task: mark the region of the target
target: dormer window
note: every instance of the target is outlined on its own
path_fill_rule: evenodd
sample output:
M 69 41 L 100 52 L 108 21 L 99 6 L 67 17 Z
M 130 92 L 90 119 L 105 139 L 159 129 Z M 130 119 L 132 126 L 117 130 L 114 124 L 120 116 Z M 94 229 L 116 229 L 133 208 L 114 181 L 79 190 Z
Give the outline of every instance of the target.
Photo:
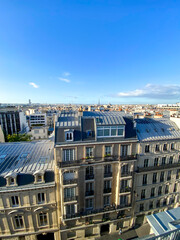
M 74 136 L 73 135 L 73 131 L 65 131 L 65 141 L 73 141 Z
M 89 130 L 85 133 L 87 133 L 87 137 L 92 137 L 92 132 L 93 131 Z
M 9 178 L 9 185 L 14 185 L 15 183 L 15 182 L 14 178 L 10 177 L 12 178 Z
M 37 182 L 42 182 L 42 175 L 39 175 L 38 173 L 37 178 Z

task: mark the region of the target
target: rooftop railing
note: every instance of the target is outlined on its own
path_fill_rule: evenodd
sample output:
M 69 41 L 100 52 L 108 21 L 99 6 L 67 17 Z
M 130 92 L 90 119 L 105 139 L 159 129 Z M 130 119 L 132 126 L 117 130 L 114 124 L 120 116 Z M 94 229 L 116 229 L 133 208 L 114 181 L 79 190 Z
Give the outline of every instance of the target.
M 138 173 L 143 172 L 151 171 L 154 170 L 158 170 L 167 169 L 180 167 L 180 162 L 176 163 L 168 164 L 166 164 L 155 166 L 142 167 L 138 167 L 136 172 Z
M 63 182 L 63 186 L 64 185 L 76 184 L 77 183 L 77 179 L 71 179 L 65 180 L 64 178 Z

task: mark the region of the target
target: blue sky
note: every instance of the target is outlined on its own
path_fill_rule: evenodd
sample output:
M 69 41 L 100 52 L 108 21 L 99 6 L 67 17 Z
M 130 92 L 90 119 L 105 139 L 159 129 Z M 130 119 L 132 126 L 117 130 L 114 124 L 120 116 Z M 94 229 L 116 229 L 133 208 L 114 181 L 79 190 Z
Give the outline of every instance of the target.
M 0 0 L 0 103 L 25 103 L 31 98 L 32 102 L 49 103 L 97 103 L 99 99 L 104 103 L 115 103 L 119 104 L 130 103 L 173 103 L 180 102 L 180 1 L 170 0 L 96 0 L 50 0 Z

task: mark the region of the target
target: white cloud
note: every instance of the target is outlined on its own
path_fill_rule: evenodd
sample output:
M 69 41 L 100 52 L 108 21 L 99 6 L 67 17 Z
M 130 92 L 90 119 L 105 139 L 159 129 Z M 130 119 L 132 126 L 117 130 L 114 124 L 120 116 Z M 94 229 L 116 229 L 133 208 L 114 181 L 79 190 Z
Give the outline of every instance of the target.
M 70 83 L 70 80 L 66 78 L 59 78 L 60 81 L 63 81 L 67 83 Z
M 35 88 L 39 88 L 39 86 L 33 82 L 29 82 L 29 86 L 30 85 Z
M 139 89 L 137 89 L 130 91 L 124 92 L 120 92 L 115 96 L 122 97 L 140 97 L 151 98 L 162 99 L 171 98 L 175 98 L 179 97 L 180 93 L 180 85 L 173 84 L 165 85 L 148 84 L 144 87 Z
M 64 72 L 63 75 L 64 76 L 66 77 L 72 75 L 68 72 Z

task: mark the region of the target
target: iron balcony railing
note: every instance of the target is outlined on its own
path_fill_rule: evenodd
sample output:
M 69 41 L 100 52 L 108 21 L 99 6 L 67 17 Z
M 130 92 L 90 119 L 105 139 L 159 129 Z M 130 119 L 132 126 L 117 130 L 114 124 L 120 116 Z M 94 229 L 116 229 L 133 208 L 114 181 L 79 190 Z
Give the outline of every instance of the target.
M 66 161 L 58 162 L 58 167 L 62 168 L 65 167 L 70 167 L 79 165 L 84 164 L 89 164 L 93 163 L 91 164 L 98 162 L 104 162 L 121 161 L 133 160 L 137 159 L 137 155 L 131 155 L 123 156 L 113 155 L 111 156 L 97 157 L 85 158 L 77 160 Z
M 131 189 L 133 188 L 129 187 L 124 187 L 120 189 L 120 193 L 129 192 L 131 192 Z
M 73 196 L 69 197 L 64 197 L 64 202 L 75 201 L 77 200 L 77 196 Z
M 106 193 L 111 193 L 111 190 L 113 189 L 109 188 L 105 188 L 103 192 Z
M 77 183 L 77 179 L 71 179 L 65 180 L 64 178 L 63 183 L 63 185 L 76 184 Z
M 180 162 L 177 163 L 167 164 L 166 164 L 155 166 L 142 167 L 138 167 L 136 172 L 138 173 L 151 171 L 156 170 L 158 170 L 167 169 L 180 167 Z
M 85 179 L 88 180 L 90 180 L 94 179 L 94 174 L 87 174 L 89 175 L 85 175 Z
M 127 171 L 123 172 L 121 172 L 121 177 L 132 176 L 133 172 Z
M 104 178 L 112 177 L 112 172 L 108 172 L 110 173 L 104 173 Z
M 94 190 L 89 190 L 91 191 L 86 191 L 85 194 L 85 196 L 90 196 L 94 195 Z
M 63 215 L 63 218 L 66 219 L 78 218 L 90 215 L 93 215 L 103 213 L 107 213 L 113 211 L 119 210 L 123 208 L 127 208 L 131 207 L 131 204 L 129 203 L 123 203 L 125 204 L 121 204 L 117 206 L 107 206 L 103 208 L 97 209 L 92 209 L 84 211 L 77 213 Z

